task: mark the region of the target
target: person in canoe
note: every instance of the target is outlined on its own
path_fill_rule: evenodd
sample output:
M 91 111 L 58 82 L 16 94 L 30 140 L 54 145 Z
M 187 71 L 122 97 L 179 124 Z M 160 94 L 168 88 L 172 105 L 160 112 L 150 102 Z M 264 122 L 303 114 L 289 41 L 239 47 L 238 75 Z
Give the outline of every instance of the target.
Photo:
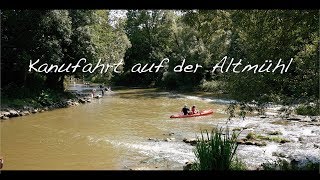
M 196 107 L 197 106 L 193 105 L 191 110 L 191 114 L 195 114 L 199 112 L 196 108 Z
M 186 106 L 188 105 L 184 105 L 184 106 L 181 111 L 181 113 L 182 111 L 184 115 L 188 115 L 190 113 L 190 109 Z

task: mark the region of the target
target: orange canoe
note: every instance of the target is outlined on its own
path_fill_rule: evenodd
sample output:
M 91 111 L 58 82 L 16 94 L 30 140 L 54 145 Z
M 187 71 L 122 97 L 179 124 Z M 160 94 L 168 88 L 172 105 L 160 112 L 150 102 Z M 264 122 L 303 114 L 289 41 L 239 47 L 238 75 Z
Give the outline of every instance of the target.
M 184 118 L 193 117 L 202 116 L 209 115 L 213 113 L 213 110 L 211 109 L 207 110 L 200 111 L 199 113 L 198 113 L 190 115 L 185 115 L 181 113 L 175 115 L 171 115 L 170 118 Z

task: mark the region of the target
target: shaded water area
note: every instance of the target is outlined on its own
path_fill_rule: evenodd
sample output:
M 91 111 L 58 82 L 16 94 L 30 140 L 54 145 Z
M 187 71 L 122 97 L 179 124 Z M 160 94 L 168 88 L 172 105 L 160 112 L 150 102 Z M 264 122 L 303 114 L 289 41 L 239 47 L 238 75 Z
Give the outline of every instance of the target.
M 157 166 L 161 169 L 181 169 L 186 161 L 194 160 L 193 147 L 181 141 L 185 137 L 194 137 L 202 130 L 206 129 L 211 130 L 213 126 L 212 122 L 226 118 L 224 101 L 220 99 L 214 99 L 193 95 L 179 95 L 166 92 L 159 92 L 153 89 L 131 89 L 129 90 L 118 90 L 113 94 L 105 96 L 99 99 L 95 99 L 90 103 L 68 108 L 54 110 L 33 115 L 14 118 L 1 122 L 1 154 L 5 159 L 4 170 L 31 170 L 55 169 L 82 170 L 86 169 L 111 170 L 124 170 L 139 166 Z M 169 119 L 170 115 L 178 113 L 184 104 L 197 105 L 197 109 L 214 109 L 214 115 L 181 119 Z M 170 141 L 150 141 L 149 138 L 160 139 L 166 139 L 171 132 Z

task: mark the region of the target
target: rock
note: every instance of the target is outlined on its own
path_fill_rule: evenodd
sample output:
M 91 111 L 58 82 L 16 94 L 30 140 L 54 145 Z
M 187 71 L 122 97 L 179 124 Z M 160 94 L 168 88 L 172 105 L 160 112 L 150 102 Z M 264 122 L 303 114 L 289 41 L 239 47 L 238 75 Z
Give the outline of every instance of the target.
M 252 123 L 250 123 L 246 125 L 243 129 L 250 130 L 254 130 L 252 129 L 256 127 L 259 125 Z
M 20 116 L 24 116 L 26 115 L 22 112 L 20 112 L 19 114 Z
M 38 113 L 38 109 L 33 109 L 32 108 L 31 113 Z
M 17 111 L 13 110 L 9 110 L 10 115 L 8 116 L 13 117 L 18 117 L 19 115 L 19 113 Z
M 290 117 L 292 118 L 287 118 L 287 120 L 296 121 L 300 121 L 302 119 L 298 118 Z
M 25 115 L 30 115 L 30 112 L 28 111 L 23 111 L 22 113 Z
M 149 138 L 147 139 L 155 142 L 159 142 L 159 140 L 155 138 Z
M 42 108 L 46 111 L 48 111 L 50 109 L 47 107 Z
M 291 142 L 289 140 L 285 139 L 281 139 L 280 143 L 282 144 L 284 143 Z
M 251 141 L 247 141 L 246 140 L 245 145 L 255 145 L 255 142 Z
M 79 103 L 83 103 L 82 104 L 86 103 L 86 100 L 81 98 L 80 100 L 79 98 Z
M 197 143 L 197 139 L 193 138 L 189 139 L 185 138 L 184 137 L 183 142 L 188 143 L 190 143 L 190 145 L 196 145 Z
M 266 146 L 268 144 L 265 142 L 255 142 L 255 145 L 258 146 Z
M 237 140 L 237 144 L 245 144 L 245 141 L 241 139 L 239 140 Z
M 261 118 L 267 118 L 267 116 L 263 115 L 261 116 L 259 117 Z
M 23 106 L 23 110 L 29 110 L 33 108 L 29 106 Z
M 275 156 L 284 158 L 288 157 L 282 152 L 272 152 L 272 156 Z
M 166 135 L 171 136 L 175 134 L 173 133 L 172 131 L 171 133 L 165 134 L 162 135 Z
M 173 141 L 176 139 L 174 138 L 165 138 L 164 141 L 168 142 Z
M 281 135 L 283 134 L 279 131 L 272 131 L 267 133 L 269 135 Z
M 285 120 L 278 120 L 271 122 L 271 124 L 282 125 L 289 125 L 289 122 L 291 121 Z
M 1 111 L 1 115 L 8 117 L 10 116 L 10 112 L 5 111 Z
M 320 135 L 320 129 L 316 130 L 312 130 L 311 133 L 318 135 Z
M 315 123 L 317 122 L 313 123 L 308 123 L 308 125 L 319 126 L 320 126 L 320 123 Z
M 231 130 L 233 131 L 241 131 L 243 129 L 241 127 L 237 127 L 233 129 Z
M 316 148 L 320 148 L 320 145 L 318 144 L 314 144 L 315 149 Z
M 184 167 L 183 165 L 183 170 L 187 171 L 191 170 L 193 163 L 191 162 L 186 162 Z
M 4 116 L 3 115 L 2 119 L 6 120 L 10 118 L 6 116 Z
M 300 122 L 312 122 L 311 119 L 305 118 L 303 119 L 301 119 Z

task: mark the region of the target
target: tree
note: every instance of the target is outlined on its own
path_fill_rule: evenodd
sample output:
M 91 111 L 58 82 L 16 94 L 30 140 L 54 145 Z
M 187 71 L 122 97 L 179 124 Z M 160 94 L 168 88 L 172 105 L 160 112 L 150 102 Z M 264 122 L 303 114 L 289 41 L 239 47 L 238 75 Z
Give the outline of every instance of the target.
M 5 77 L 1 83 L 5 91 L 11 93 L 10 89 L 21 88 L 28 89 L 32 92 L 36 93 L 35 87 L 39 90 L 47 88 L 63 91 L 64 89 L 63 83 L 65 75 L 73 75 L 79 77 L 83 76 L 90 78 L 97 77 L 97 74 L 83 74 L 80 67 L 76 72 L 61 72 L 57 73 L 53 72 L 48 73 L 28 72 L 30 59 L 34 62 L 39 59 L 39 64 L 47 63 L 60 66 L 63 65 L 75 64 L 82 58 L 86 58 L 86 63 L 96 63 L 100 59 L 107 59 L 106 63 L 112 63 L 123 57 L 126 49 L 130 44 L 123 30 L 123 23 L 119 22 L 115 27 L 110 26 L 108 16 L 108 11 L 98 10 L 6 10 L 1 12 L 2 20 L 1 36 L 2 40 L 2 61 L 1 72 Z M 107 73 L 105 80 L 109 80 L 112 75 Z
M 238 74 L 231 73 L 227 75 L 225 80 L 228 81 L 230 95 L 235 99 L 246 102 L 254 100 L 262 102 L 267 102 L 272 101 L 280 103 L 293 103 L 309 101 L 314 101 L 319 99 L 319 83 L 318 79 L 313 77 L 319 77 L 319 73 L 318 69 L 319 65 L 318 42 L 319 40 L 317 23 L 319 22 L 318 11 L 271 10 L 252 10 L 250 11 L 232 11 L 232 18 L 233 32 L 229 55 L 237 59 L 241 58 L 253 64 L 263 64 L 265 60 L 273 60 L 274 63 L 281 59 L 287 62 L 292 58 L 294 59 L 287 73 L 283 74 L 277 73 L 260 73 L 254 74 L 251 72 L 246 72 Z
M 135 64 L 140 63 L 143 65 L 148 64 L 156 63 L 157 64 L 165 58 L 169 57 L 171 52 L 171 45 L 173 41 L 173 34 L 171 30 L 173 23 L 173 16 L 172 11 L 158 10 L 149 11 L 145 10 L 129 10 L 127 13 L 127 19 L 125 28 L 127 36 L 128 36 L 132 45 L 127 51 L 125 57 L 125 63 L 124 70 L 125 72 L 124 77 L 124 81 L 136 84 L 145 85 L 155 84 L 161 80 L 162 74 L 161 72 L 155 73 L 151 73 L 149 72 L 140 74 L 138 73 L 131 73 L 131 69 Z

